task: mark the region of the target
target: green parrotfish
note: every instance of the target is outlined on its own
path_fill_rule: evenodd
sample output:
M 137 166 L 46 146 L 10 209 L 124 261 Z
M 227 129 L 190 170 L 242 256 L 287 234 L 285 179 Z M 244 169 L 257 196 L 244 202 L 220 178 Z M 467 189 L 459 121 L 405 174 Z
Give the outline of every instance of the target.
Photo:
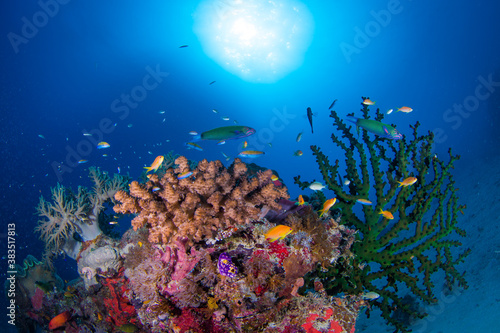
M 397 131 L 393 126 L 369 119 L 365 119 L 354 117 L 347 117 L 347 121 L 348 120 L 354 123 L 359 131 L 359 127 L 360 127 L 374 134 L 384 138 L 392 139 L 397 140 L 402 139 L 402 134 Z
M 255 129 L 247 126 L 226 126 L 224 127 L 220 127 L 210 130 L 204 132 L 199 135 L 195 135 L 192 141 L 205 140 L 216 140 L 220 143 L 226 140 L 231 139 L 237 139 L 246 137 L 251 135 L 255 133 Z

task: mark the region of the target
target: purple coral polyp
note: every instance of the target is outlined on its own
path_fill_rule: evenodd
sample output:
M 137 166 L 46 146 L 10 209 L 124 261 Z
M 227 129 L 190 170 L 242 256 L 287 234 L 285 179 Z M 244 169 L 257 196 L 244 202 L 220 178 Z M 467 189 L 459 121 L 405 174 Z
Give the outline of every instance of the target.
M 237 274 L 238 271 L 236 266 L 232 263 L 232 260 L 230 256 L 225 252 L 224 252 L 220 254 L 218 261 L 218 270 L 221 275 L 231 278 L 234 278 Z

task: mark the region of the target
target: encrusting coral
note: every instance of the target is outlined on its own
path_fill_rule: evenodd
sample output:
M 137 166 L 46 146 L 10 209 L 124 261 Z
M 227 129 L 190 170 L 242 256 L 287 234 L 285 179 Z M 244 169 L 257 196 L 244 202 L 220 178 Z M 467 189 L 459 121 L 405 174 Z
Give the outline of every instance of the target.
M 332 165 L 325 154 L 316 146 L 311 146 L 326 186 L 335 193 L 337 200 L 335 207 L 342 210 L 342 224 L 353 226 L 357 229 L 358 241 L 351 246 L 355 257 L 340 260 L 326 272 L 319 272 L 319 276 L 329 281 L 324 288 L 331 294 L 342 292 L 357 294 L 369 291 L 378 293 L 381 297 L 372 303 L 382 310 L 383 317 L 401 331 L 407 331 L 407 327 L 396 319 L 394 311 L 402 311 L 414 317 L 422 317 L 426 314 L 415 312 L 404 300 L 404 293 L 409 293 L 428 303 L 435 303 L 434 285 L 430 277 L 437 271 L 443 270 L 448 287 L 456 283 L 462 287 L 467 287 L 464 276 L 454 267 L 463 261 L 470 249 L 452 256 L 452 249 L 461 245 L 457 237 L 465 237 L 465 232 L 457 226 L 457 213 L 466 207 L 459 204 L 451 172 L 454 162 L 460 157 L 449 154 L 449 162 L 442 162 L 432 151 L 433 133 L 421 136 L 417 135 L 418 123 L 413 127 L 413 139 L 408 141 L 405 137 L 397 141 L 373 137 L 363 130 L 359 141 L 336 112 L 332 111 L 330 117 L 334 118 L 334 126 L 340 131 L 341 136 L 334 132 L 331 137 L 333 142 L 345 151 L 346 174 L 341 178 L 339 171 L 339 160 Z M 365 217 L 360 218 L 356 213 L 359 199 L 370 199 L 374 204 L 361 206 Z M 416 183 L 410 186 L 402 186 L 397 184 L 410 176 L 416 177 Z M 364 119 L 370 119 L 369 108 L 363 104 L 362 113 Z M 301 181 L 297 176 L 294 181 L 304 190 L 310 183 Z M 383 217 L 380 211 L 388 211 L 394 214 L 394 220 Z M 384 116 L 377 110 L 373 118 L 380 122 Z M 342 178 L 350 180 L 347 188 Z
M 94 184 L 92 191 L 80 186 L 76 193 L 60 184 L 51 189 L 52 195 L 52 203 L 41 197 L 37 209 L 39 216 L 43 218 L 39 221 L 35 231 L 40 233 L 40 238 L 44 241 L 46 251 L 45 258 L 50 259 L 52 254 L 57 254 L 62 250 L 70 257 L 76 259 L 81 247 L 82 242 L 76 240 L 73 234 L 77 233 L 83 241 L 93 240 L 102 233 L 99 224 L 99 216 L 107 202 L 114 202 L 114 196 L 117 191 L 125 188 L 128 178 L 117 174 L 112 178 L 106 173 L 97 168 L 89 168 L 89 176 Z
M 168 169 L 160 180 L 156 174 L 151 175 L 148 182 L 143 185 L 134 180 L 130 185 L 130 193 L 121 190 L 116 193 L 115 198 L 120 203 L 114 206 L 115 212 L 138 214 L 132 221 L 132 225 L 135 231 L 143 226 L 149 227 L 149 240 L 153 243 L 160 243 L 175 247 L 178 238 L 187 239 L 190 246 L 195 242 L 216 237 L 218 233 L 226 231 L 249 222 L 253 219 L 257 219 L 263 207 L 269 207 L 273 209 L 281 209 L 276 201 L 280 198 L 288 198 L 287 188 L 275 186 L 271 181 L 272 171 L 259 172 L 253 177 L 248 177 L 246 164 L 236 159 L 230 168 L 226 169 L 220 161 L 212 161 L 202 160 L 194 170 L 190 170 L 188 160 L 181 156 L 175 160 L 176 167 Z

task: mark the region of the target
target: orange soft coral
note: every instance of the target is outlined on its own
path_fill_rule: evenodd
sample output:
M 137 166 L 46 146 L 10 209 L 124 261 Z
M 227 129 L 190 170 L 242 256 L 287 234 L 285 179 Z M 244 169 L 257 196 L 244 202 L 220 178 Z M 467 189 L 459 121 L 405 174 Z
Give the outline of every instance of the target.
M 116 193 L 115 198 L 119 203 L 114 208 L 115 212 L 139 214 L 131 221 L 134 230 L 144 226 L 149 226 L 149 241 L 156 243 L 161 243 L 174 246 L 178 237 L 184 237 L 189 239 L 189 245 L 196 241 L 214 237 L 217 231 L 248 223 L 251 219 L 257 219 L 261 210 L 264 206 L 279 210 L 278 198 L 289 198 L 286 187 L 277 187 L 271 182 L 272 170 L 260 172 L 255 177 L 249 177 L 247 173 L 247 166 L 237 158 L 230 168 L 226 169 L 220 161 L 209 162 L 205 160 L 200 161 L 189 177 L 178 180 L 177 175 L 190 171 L 188 161 L 185 157 L 181 156 L 175 160 L 176 168 L 169 168 L 160 180 L 157 175 L 152 175 L 146 184 L 140 184 L 135 181 L 130 184 L 130 194 L 123 191 Z M 159 187 L 160 191 L 153 191 L 153 187 Z

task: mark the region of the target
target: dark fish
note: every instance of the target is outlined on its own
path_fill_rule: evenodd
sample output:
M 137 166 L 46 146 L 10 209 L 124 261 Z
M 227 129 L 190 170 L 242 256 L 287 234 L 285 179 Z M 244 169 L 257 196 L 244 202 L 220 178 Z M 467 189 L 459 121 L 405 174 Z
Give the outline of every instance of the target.
M 336 98 L 331 104 L 329 108 L 329 110 L 333 108 L 337 100 Z
M 35 285 L 37 286 L 43 291 L 47 293 L 54 291 L 54 281 L 43 282 L 39 281 L 35 281 Z
M 313 127 L 312 118 L 313 114 L 311 109 L 309 106 L 307 109 L 307 115 L 311 128 L 312 134 L 313 132 Z
M 208 84 L 211 85 L 215 83 L 217 81 L 213 81 Z
M 179 48 L 185 48 L 189 46 L 187 45 L 183 45 L 179 46 Z

